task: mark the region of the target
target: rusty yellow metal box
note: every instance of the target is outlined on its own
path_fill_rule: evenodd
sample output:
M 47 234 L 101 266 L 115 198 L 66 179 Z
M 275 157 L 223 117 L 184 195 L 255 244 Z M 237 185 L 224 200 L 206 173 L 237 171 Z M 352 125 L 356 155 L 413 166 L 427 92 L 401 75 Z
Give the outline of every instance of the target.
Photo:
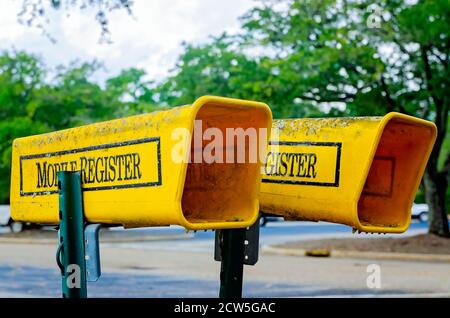
M 48 224 L 58 224 L 58 189 L 57 172 L 62 170 L 71 171 L 81 171 L 84 215 L 90 223 L 121 224 L 127 227 L 170 225 L 180 225 L 192 230 L 236 228 L 248 227 L 256 220 L 258 213 L 258 196 L 261 174 L 259 157 L 257 162 L 206 163 L 189 161 L 190 156 L 204 149 L 207 144 L 203 142 L 198 145 L 193 145 L 194 122 L 200 120 L 204 123 L 201 133 L 209 126 L 224 133 L 227 128 L 240 128 L 271 129 L 271 110 L 263 103 L 218 97 L 204 96 L 190 105 L 163 111 L 79 127 L 47 134 L 17 139 L 13 144 L 11 199 L 11 212 L 14 220 Z
M 383 117 L 310 119 L 276 120 L 274 124 L 262 182 L 260 198 L 261 211 L 283 216 L 288 219 L 301 220 L 326 221 L 345 224 L 364 232 L 388 232 L 397 233 L 404 232 L 409 226 L 412 205 L 436 137 L 436 128 L 433 123 L 398 113 L 390 113 Z

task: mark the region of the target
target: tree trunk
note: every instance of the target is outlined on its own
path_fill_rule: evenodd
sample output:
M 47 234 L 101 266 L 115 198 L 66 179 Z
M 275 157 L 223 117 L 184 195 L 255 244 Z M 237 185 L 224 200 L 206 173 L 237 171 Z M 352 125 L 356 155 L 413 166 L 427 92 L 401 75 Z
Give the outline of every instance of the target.
M 446 174 L 438 172 L 436 167 L 430 162 L 424 174 L 424 184 L 426 201 L 429 207 L 429 233 L 445 237 L 450 237 L 448 219 L 446 211 L 446 192 L 448 183 Z

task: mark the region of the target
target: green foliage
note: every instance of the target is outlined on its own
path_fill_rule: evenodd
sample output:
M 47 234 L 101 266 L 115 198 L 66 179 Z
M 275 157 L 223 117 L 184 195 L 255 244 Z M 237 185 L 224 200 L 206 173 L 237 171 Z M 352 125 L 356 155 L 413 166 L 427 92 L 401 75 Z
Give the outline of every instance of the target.
M 155 89 L 158 94 L 157 102 L 166 105 L 179 105 L 192 102 L 199 96 L 207 94 L 262 101 L 271 105 L 274 114 L 285 117 L 294 116 L 300 117 L 308 115 L 313 116 L 321 113 L 311 103 L 305 103 L 302 108 L 296 106 L 286 96 L 290 95 L 290 82 L 280 76 L 280 70 L 283 66 L 282 62 L 265 57 L 252 57 L 245 53 L 245 48 L 236 45 L 237 39 L 224 34 L 208 44 L 199 46 L 187 45 L 174 70 L 174 75 L 170 77 L 162 84 Z
M 446 133 L 447 126 L 449 70 L 448 66 L 450 10 L 448 1 L 423 0 L 413 5 L 403 1 L 380 1 L 375 4 L 371 1 L 350 1 L 267 0 L 248 12 L 242 19 L 244 31 L 240 36 L 223 35 L 204 45 L 187 45 L 171 77 L 156 90 L 159 96 L 158 101 L 171 105 L 189 102 L 204 93 L 223 95 L 262 100 L 270 104 L 276 117 L 290 117 L 328 115 L 381 115 L 393 110 L 436 121 L 441 133 Z M 379 21 L 379 26 L 371 27 L 368 22 L 374 15 Z
M 146 73 L 142 70 L 134 68 L 129 68 L 131 69 L 124 70 L 117 76 L 106 81 L 106 90 L 110 98 L 119 103 L 116 107 L 115 113 L 120 117 L 154 111 L 157 109 L 154 105 L 154 97 L 153 82 L 145 79 Z

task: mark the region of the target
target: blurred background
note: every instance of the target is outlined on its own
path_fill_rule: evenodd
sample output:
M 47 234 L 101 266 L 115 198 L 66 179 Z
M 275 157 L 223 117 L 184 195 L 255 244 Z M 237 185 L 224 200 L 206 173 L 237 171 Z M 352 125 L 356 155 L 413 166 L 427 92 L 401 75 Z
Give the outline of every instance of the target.
M 222 1 L 200 0 L 193 1 L 171 0 L 2 0 L 0 4 L 0 203 L 8 214 L 12 141 L 16 138 L 192 103 L 197 97 L 207 94 L 263 101 L 271 106 L 275 118 L 350 116 L 373 116 L 395 111 L 433 121 L 438 127 L 438 137 L 417 196 L 414 214 L 422 223 L 413 223 L 413 234 L 431 233 L 442 238 L 449 236 L 448 213 L 450 194 L 448 184 L 450 167 L 449 110 L 450 2 L 446 0 L 334 0 L 312 1 L 300 0 Z M 284 235 L 303 232 L 305 227 L 277 232 L 279 222 L 268 222 L 268 233 Z M 15 224 L 6 215 L 2 222 L 14 232 L 21 230 L 23 225 Z M 344 231 L 342 227 L 323 230 L 329 234 Z M 311 225 L 319 238 L 322 230 Z M 448 247 L 450 240 L 435 243 Z M 270 243 L 279 243 L 284 240 L 278 239 Z

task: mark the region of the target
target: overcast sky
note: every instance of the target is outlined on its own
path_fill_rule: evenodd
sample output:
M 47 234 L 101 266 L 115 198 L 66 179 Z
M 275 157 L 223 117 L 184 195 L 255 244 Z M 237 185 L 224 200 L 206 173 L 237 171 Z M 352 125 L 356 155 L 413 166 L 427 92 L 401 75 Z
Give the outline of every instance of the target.
M 145 69 L 151 79 L 162 80 L 174 65 L 178 55 L 182 52 L 181 47 L 182 41 L 197 43 L 208 41 L 209 35 L 218 35 L 225 31 L 233 33 L 239 30 L 239 17 L 257 3 L 250 0 L 134 0 L 133 17 L 128 15 L 124 10 L 114 12 L 109 15 L 113 44 L 99 44 L 100 28 L 95 19 L 95 12 L 74 10 L 67 16 L 59 12 L 49 12 L 50 23 L 46 29 L 58 41 L 54 44 L 37 30 L 18 24 L 17 14 L 20 10 L 22 0 L 0 0 L 0 51 L 12 49 L 23 50 L 39 55 L 48 66 L 66 64 L 75 59 L 86 61 L 97 59 L 103 62 L 107 72 L 100 72 L 96 78 L 101 80 L 108 76 L 117 74 L 121 69 L 134 66 Z

